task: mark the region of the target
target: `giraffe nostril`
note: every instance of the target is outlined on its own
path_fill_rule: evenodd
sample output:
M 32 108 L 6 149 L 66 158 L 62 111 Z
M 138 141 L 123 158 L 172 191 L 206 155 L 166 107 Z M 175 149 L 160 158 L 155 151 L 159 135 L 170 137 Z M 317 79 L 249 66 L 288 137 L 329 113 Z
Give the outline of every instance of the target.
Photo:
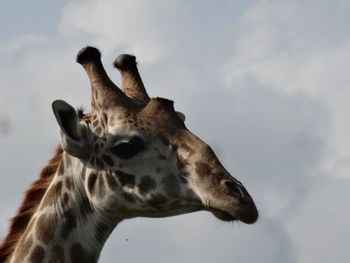
M 240 199 L 240 201 L 243 201 L 250 197 L 248 193 L 244 187 L 239 183 L 237 183 L 233 181 L 225 181 L 225 186 L 226 184 L 229 193 L 234 196 Z

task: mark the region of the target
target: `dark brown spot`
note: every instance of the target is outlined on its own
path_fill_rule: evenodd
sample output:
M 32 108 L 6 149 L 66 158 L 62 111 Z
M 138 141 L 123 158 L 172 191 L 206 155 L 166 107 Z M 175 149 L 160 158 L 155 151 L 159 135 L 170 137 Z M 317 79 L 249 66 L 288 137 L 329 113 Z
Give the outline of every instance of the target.
M 164 146 L 169 146 L 170 144 L 170 142 L 168 138 L 164 137 L 162 137 L 161 140 Z
M 117 174 L 116 174 L 122 186 L 134 187 L 135 183 L 135 176 L 133 175 L 124 173 L 120 171 L 117 171 Z
M 56 245 L 52 248 L 51 253 L 51 257 L 48 263 L 65 263 L 65 259 L 64 252 L 63 248 L 58 245 Z
M 92 125 L 94 128 L 98 126 L 99 124 L 98 120 L 94 120 L 92 123 Z
M 145 193 L 146 193 L 151 190 L 156 188 L 156 183 L 154 179 L 153 179 L 149 176 L 143 176 L 140 181 L 139 188 L 140 192 Z
M 96 182 L 97 176 L 97 174 L 96 173 L 92 173 L 89 175 L 88 182 L 88 188 L 91 195 L 93 194 L 94 187 Z
M 172 143 L 171 148 L 176 151 L 178 149 L 178 145 L 174 144 L 173 145 Z
M 72 181 L 71 183 L 71 178 L 67 176 L 65 179 L 65 186 L 69 191 L 71 188 Z
M 172 174 L 170 174 L 166 176 L 161 181 L 164 187 L 164 190 L 168 196 L 173 196 L 171 197 L 177 196 L 179 195 L 180 189 L 179 182 L 177 178 Z
M 148 204 L 156 208 L 161 208 L 161 206 L 167 202 L 167 198 L 164 195 L 158 194 L 154 195 L 152 195 L 150 201 L 149 199 Z
M 102 158 L 103 160 L 108 166 L 113 167 L 114 165 L 114 163 L 112 159 L 107 155 L 103 155 Z
M 109 187 L 112 191 L 116 189 L 118 186 L 117 182 L 116 182 L 115 178 L 111 172 L 107 172 L 106 175 L 107 182 Z
M 86 249 L 84 249 L 80 243 L 74 243 L 71 247 L 69 251 L 71 262 L 91 263 L 95 262 L 95 258 L 90 255 Z
M 56 227 L 56 220 L 53 215 L 52 215 L 45 214 L 41 215 L 37 221 L 37 229 L 36 234 L 38 239 L 44 243 L 47 243 L 52 240 Z
M 97 127 L 95 130 L 96 135 L 97 134 L 101 134 L 102 131 L 101 127 Z
M 198 176 L 205 176 L 210 175 L 211 171 L 211 170 L 210 166 L 206 163 L 199 161 L 195 163 L 196 168 L 195 169 L 196 172 Z
M 76 227 L 76 216 L 74 210 L 71 208 L 70 208 L 63 213 L 63 220 L 64 220 L 62 229 L 61 234 L 63 239 L 66 239 L 69 235 L 72 230 Z
M 39 245 L 34 248 L 35 249 L 31 252 L 30 259 L 29 257 L 30 262 L 37 263 L 43 261 L 44 257 L 45 257 L 45 253 L 44 249 L 40 246 Z

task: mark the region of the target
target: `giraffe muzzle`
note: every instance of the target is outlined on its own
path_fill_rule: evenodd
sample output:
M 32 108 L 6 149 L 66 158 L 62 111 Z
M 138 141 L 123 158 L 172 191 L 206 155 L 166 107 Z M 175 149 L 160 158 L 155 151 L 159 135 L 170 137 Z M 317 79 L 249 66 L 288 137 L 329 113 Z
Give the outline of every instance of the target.
M 249 194 L 243 185 L 239 183 L 231 181 L 225 181 L 224 183 L 229 193 L 230 194 L 240 200 L 240 202 L 245 202 L 251 198 Z
M 229 180 L 224 182 L 225 185 L 230 196 L 231 196 L 238 201 L 236 205 L 231 205 L 232 208 L 227 210 L 227 212 L 235 217 L 242 222 L 250 224 L 256 222 L 258 216 L 258 212 L 254 202 L 252 198 L 246 189 L 243 184 L 236 180 L 232 181 L 233 180 Z
M 221 184 L 224 188 L 224 193 L 221 197 L 210 203 L 210 206 L 206 209 L 213 213 L 214 216 L 223 221 L 234 221 L 238 220 L 244 223 L 251 224 L 256 222 L 258 218 L 258 211 L 252 198 L 248 192 L 245 188 L 239 181 L 226 179 L 221 182 Z

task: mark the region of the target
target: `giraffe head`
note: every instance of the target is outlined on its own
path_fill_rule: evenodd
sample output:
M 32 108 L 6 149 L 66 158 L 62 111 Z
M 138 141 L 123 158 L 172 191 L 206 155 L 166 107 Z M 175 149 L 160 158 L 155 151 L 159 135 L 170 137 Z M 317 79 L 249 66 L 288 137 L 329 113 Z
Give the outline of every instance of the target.
M 83 66 L 91 82 L 92 94 L 91 113 L 80 119 L 73 107 L 60 99 L 53 103 L 53 110 L 61 130 L 61 145 L 68 156 L 84 167 L 81 178 L 83 191 L 85 191 L 93 207 L 110 220 L 122 219 L 139 216 L 148 217 L 162 217 L 203 210 L 208 210 L 221 220 L 228 221 L 239 220 L 246 223 L 254 223 L 257 219 L 258 213 L 253 200 L 243 185 L 228 173 L 209 146 L 188 130 L 184 122 L 184 115 L 174 110 L 173 101 L 161 98 L 149 98 L 144 87 L 136 66 L 135 57 L 130 55 L 120 55 L 113 64 L 120 71 L 122 78 L 121 90 L 108 78 L 100 59 L 100 53 L 96 48 L 88 47 L 81 50 L 77 57 L 77 62 Z

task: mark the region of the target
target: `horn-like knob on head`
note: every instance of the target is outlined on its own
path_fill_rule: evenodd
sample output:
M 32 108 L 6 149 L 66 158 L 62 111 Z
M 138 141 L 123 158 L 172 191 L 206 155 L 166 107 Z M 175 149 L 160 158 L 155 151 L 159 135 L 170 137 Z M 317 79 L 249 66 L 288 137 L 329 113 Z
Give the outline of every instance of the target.
M 122 54 L 117 57 L 113 64 L 116 68 L 121 70 L 135 67 L 137 66 L 136 59 L 136 57 L 132 55 L 126 54 Z
M 79 51 L 76 59 L 78 63 L 82 65 L 86 72 L 90 80 L 92 91 L 92 110 L 97 110 L 100 108 L 107 108 L 111 106 L 120 106 L 125 105 L 129 101 L 126 95 L 111 81 L 103 67 L 101 60 L 101 53 L 97 48 L 88 46 Z
M 81 49 L 78 54 L 76 60 L 79 64 L 83 64 L 95 61 L 97 62 L 100 61 L 101 57 L 101 53 L 100 52 L 97 48 L 88 46 L 86 47 Z
M 147 104 L 150 99 L 146 91 L 139 73 L 137 68 L 136 57 L 132 55 L 126 54 L 122 54 L 117 57 L 113 64 L 115 68 L 117 68 L 121 74 L 122 79 L 122 83 L 121 88 L 124 93 L 133 100 L 133 102 L 139 105 L 143 105 Z

